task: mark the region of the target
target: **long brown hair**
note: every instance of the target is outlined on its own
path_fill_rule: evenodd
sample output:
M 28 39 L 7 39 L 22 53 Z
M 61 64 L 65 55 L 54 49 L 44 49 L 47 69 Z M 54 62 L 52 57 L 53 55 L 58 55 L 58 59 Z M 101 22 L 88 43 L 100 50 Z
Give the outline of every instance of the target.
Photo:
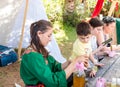
M 42 54 L 45 58 L 48 57 L 49 52 L 48 54 L 48 52 L 42 44 L 37 34 L 38 31 L 42 31 L 40 32 L 45 33 L 48 29 L 48 27 L 52 27 L 51 23 L 48 21 L 44 20 L 40 20 L 40 21 L 35 22 L 31 24 L 30 30 L 30 34 L 31 38 L 30 47 L 31 45 L 33 49 L 38 52 Z
M 105 24 L 97 17 L 93 18 L 91 18 L 89 22 L 90 25 L 94 28 L 103 26 Z

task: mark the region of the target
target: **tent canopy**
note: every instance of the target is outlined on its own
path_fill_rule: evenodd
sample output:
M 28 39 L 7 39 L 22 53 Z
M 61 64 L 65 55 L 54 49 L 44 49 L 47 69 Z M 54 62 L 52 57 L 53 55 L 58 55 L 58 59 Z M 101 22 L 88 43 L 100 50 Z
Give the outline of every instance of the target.
M 3 1 L 1 0 L 0 11 L 0 32 L 1 30 L 0 35 L 0 45 L 3 45 L 15 48 L 18 48 L 18 45 L 20 41 L 21 32 L 22 26 L 24 15 L 24 11 L 26 3 L 26 0 L 5 0 Z M 32 23 L 41 19 L 43 19 L 48 20 L 43 4 L 41 0 L 28 0 L 28 7 L 26 19 L 24 30 L 25 30 L 24 33 L 22 44 L 22 47 L 25 48 L 29 45 L 30 39 L 29 28 L 31 24 Z M 46 48 L 47 48 L 50 53 L 57 61 L 62 63 L 66 61 L 66 59 L 62 56 L 59 48 L 57 42 L 56 44 L 56 39 L 55 41 L 54 36 L 52 36 L 52 40 L 48 45 Z

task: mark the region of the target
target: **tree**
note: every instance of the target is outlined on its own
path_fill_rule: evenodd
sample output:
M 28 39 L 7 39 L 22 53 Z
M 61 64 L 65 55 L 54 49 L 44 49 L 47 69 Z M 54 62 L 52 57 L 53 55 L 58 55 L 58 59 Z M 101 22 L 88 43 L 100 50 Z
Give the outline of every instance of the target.
M 88 1 L 86 0 L 65 0 L 64 4 L 63 17 L 63 22 L 66 23 L 71 24 L 69 25 L 75 26 L 79 21 L 84 20 L 85 20 L 85 18 L 90 16 L 90 9 L 88 7 Z

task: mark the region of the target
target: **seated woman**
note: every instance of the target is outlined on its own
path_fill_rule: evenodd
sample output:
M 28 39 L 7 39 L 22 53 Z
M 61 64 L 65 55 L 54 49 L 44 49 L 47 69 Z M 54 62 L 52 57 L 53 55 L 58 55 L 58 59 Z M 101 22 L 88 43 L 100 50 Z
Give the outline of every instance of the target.
M 50 22 L 45 20 L 42 20 L 35 22 L 31 24 L 30 31 L 31 40 L 30 44 L 26 50 L 22 57 L 20 68 L 20 75 L 26 86 L 27 87 L 37 87 L 37 85 L 42 85 L 42 87 L 67 87 L 68 84 L 68 87 L 71 87 L 67 81 L 69 81 L 69 78 L 74 71 L 75 69 L 75 64 L 79 62 L 84 62 L 88 61 L 88 58 L 85 56 L 77 56 L 72 62 L 68 61 L 62 64 L 55 61 L 55 60 L 49 53 L 45 48 L 45 47 L 51 40 L 51 36 L 53 31 L 52 26 Z
M 115 21 L 116 20 L 112 17 L 107 16 L 102 19 L 102 20 L 104 23 L 103 29 L 104 33 L 104 39 L 106 40 L 112 37 L 113 35 L 113 31 L 115 31 L 115 25 L 116 27 Z M 110 43 L 108 43 L 107 46 L 110 47 Z
M 97 58 L 98 60 L 104 57 L 103 56 L 97 56 L 97 55 L 105 55 L 106 53 L 104 53 L 104 51 L 100 50 L 103 49 L 102 42 L 104 42 L 104 34 L 103 34 L 103 22 L 99 18 L 96 17 L 96 18 L 92 18 L 89 20 L 89 23 L 91 25 L 91 33 L 92 33 L 91 44 L 92 45 L 93 52 L 95 54 L 95 58 Z M 96 54 L 98 54 L 96 55 Z M 99 46 L 100 46 L 100 47 Z M 99 48 L 98 47 L 99 47 Z M 98 49 L 97 49 L 98 48 Z M 99 58 L 98 58 L 99 57 Z
M 104 23 L 103 29 L 104 33 L 104 39 L 106 40 L 113 37 L 116 26 L 116 23 L 114 18 L 109 16 L 105 16 L 102 20 Z M 107 44 L 107 48 L 108 46 L 107 50 L 115 50 L 113 51 L 117 50 L 120 50 L 120 45 L 117 45 L 109 43 Z

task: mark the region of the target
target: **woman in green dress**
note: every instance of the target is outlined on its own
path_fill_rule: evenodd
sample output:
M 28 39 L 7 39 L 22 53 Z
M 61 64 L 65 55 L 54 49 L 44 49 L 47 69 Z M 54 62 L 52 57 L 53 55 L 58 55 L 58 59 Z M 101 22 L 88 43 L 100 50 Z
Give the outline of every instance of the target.
M 67 87 L 67 85 L 69 85 L 67 81 L 71 75 L 75 70 L 75 64 L 78 62 L 85 62 L 89 59 L 85 56 L 80 56 L 76 58 L 72 62 L 68 61 L 62 64 L 55 61 L 55 59 L 51 56 L 50 56 L 48 51 L 45 48 L 45 47 L 51 40 L 51 36 L 53 31 L 52 26 L 50 22 L 45 20 L 41 20 L 36 22 L 35 22 L 31 24 L 30 31 L 31 40 L 30 44 L 26 50 L 22 57 L 20 69 L 20 75 L 26 86 L 27 87 L 40 87 L 40 85 L 43 84 L 41 87 Z

